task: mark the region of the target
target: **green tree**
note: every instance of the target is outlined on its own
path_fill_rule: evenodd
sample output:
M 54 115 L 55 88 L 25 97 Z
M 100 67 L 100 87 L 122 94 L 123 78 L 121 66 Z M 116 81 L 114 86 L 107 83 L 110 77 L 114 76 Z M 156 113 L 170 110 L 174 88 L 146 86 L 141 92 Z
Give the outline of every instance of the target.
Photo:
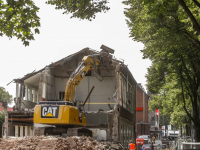
M 34 0 L 0 0 L 0 36 L 5 35 L 11 38 L 15 36 L 19 39 L 21 39 L 24 45 L 27 46 L 31 40 L 34 40 L 34 32 L 39 35 L 40 19 L 38 15 L 39 8 L 35 5 Z M 177 3 L 181 6 L 178 11 L 179 11 L 179 17 L 183 22 L 188 24 L 193 32 L 197 32 L 200 34 L 199 20 L 200 18 L 198 14 L 198 8 L 200 8 L 199 0 L 191 0 L 187 1 L 181 0 L 124 0 L 124 4 L 130 5 L 132 9 L 133 8 L 139 4 L 139 8 L 144 5 L 152 5 L 153 9 L 152 8 L 153 13 L 151 12 L 154 16 L 161 12 L 164 12 L 166 8 Z M 63 13 L 67 14 L 72 13 L 72 18 L 74 17 L 82 19 L 86 19 L 90 20 L 95 19 L 97 13 L 103 12 L 107 12 L 110 8 L 107 6 L 108 0 L 47 0 L 46 4 L 54 5 L 55 9 L 59 9 L 63 10 Z M 155 2 L 158 7 L 155 7 L 151 4 Z
M 0 113 L 0 137 L 2 137 L 2 128 L 3 124 L 5 121 L 5 114 L 4 113 Z
M 5 35 L 10 38 L 12 38 L 14 36 L 22 40 L 22 41 L 25 46 L 29 45 L 29 41 L 34 40 L 34 35 L 33 31 L 39 34 L 39 30 L 38 27 L 40 27 L 40 19 L 37 15 L 39 9 L 34 3 L 32 0 L 6 0 L 6 2 L 3 1 L 5 0 L 0 0 L 0 36 Z
M 12 102 L 12 96 L 6 91 L 4 87 L 0 87 L 0 103 L 5 102 L 7 102 L 7 104 L 11 104 Z M 5 113 L 4 112 L 0 112 L 0 138 L 2 135 L 2 126 L 5 121 Z
M 127 22 L 130 29 L 130 35 L 136 41 L 144 43 L 145 47 L 142 51 L 144 58 L 149 58 L 152 62 L 152 66 L 148 69 L 147 80 L 148 81 L 147 86 L 148 90 L 154 94 L 160 93 L 166 85 L 173 83 L 173 89 L 176 89 L 181 92 L 175 92 L 175 98 L 179 100 L 180 104 L 174 103 L 182 108 L 183 108 L 188 117 L 191 119 L 194 124 L 196 133 L 200 133 L 200 96 L 199 92 L 200 86 L 200 76 L 199 72 L 200 64 L 200 38 L 197 25 L 193 19 L 198 23 L 200 22 L 199 14 L 200 10 L 198 5 L 198 1 L 190 0 L 191 1 L 175 0 L 128 0 L 124 3 L 130 6 L 125 12 L 125 14 L 129 19 Z M 196 134 L 195 137 L 196 141 L 200 142 L 200 134 Z M 182 3 L 190 10 L 190 14 L 186 10 Z M 190 17 L 192 13 L 193 18 Z M 192 112 L 189 108 L 192 108 Z
M 34 0 L 0 0 L 0 36 L 6 35 L 7 37 L 11 38 L 14 36 L 21 40 L 25 46 L 28 46 L 30 41 L 35 39 L 34 38 L 34 34 L 38 34 L 40 33 L 39 29 L 40 25 L 40 19 L 38 15 L 39 7 L 35 6 Z M 62 9 L 66 14 L 70 13 L 72 14 L 72 18 L 74 17 L 82 19 L 86 19 L 90 20 L 90 21 L 96 17 L 95 13 L 104 12 L 109 11 L 109 7 L 105 5 L 108 3 L 108 0 L 49 0 L 45 3 L 52 5 L 55 5 L 55 9 Z
M 159 109 L 160 115 L 159 119 L 160 123 L 161 126 L 170 124 L 175 126 L 177 130 L 178 129 L 182 129 L 180 128 L 187 126 L 185 125 L 190 126 L 191 122 L 184 109 L 183 110 L 183 105 L 181 97 L 181 90 L 178 90 L 175 85 L 174 82 L 171 82 L 162 87 L 162 88 L 163 89 L 159 90 L 159 94 L 153 96 L 153 100 L 151 102 L 150 100 L 149 106 L 150 110 L 152 110 Z M 191 111 L 191 105 L 189 104 L 187 104 L 188 111 Z M 189 103 L 188 99 L 187 102 L 188 103 Z
M 63 0 L 48 0 L 46 3 L 48 4 L 55 5 L 55 9 L 59 9 L 64 10 L 63 14 L 67 14 L 71 13 L 72 14 L 71 18 L 75 18 L 86 19 L 90 21 L 92 21 L 93 18 L 94 20 L 96 16 L 95 14 L 102 12 L 107 12 L 110 8 L 107 6 L 106 5 L 108 2 L 108 0 L 67 0 L 69 1 Z
M 12 102 L 12 95 L 11 95 L 6 91 L 4 87 L 0 87 L 0 102 L 2 103 L 3 102 L 7 102 L 7 104 L 11 104 Z

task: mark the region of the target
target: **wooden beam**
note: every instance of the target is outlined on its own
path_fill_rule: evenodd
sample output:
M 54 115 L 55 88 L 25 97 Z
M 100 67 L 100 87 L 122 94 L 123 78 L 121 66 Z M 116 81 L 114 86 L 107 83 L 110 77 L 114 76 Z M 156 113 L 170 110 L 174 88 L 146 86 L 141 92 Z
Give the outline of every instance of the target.
M 93 86 L 88 95 L 83 105 L 83 108 L 84 106 L 92 92 L 95 86 Z
M 33 118 L 8 118 L 9 121 L 15 121 L 28 122 L 33 122 Z

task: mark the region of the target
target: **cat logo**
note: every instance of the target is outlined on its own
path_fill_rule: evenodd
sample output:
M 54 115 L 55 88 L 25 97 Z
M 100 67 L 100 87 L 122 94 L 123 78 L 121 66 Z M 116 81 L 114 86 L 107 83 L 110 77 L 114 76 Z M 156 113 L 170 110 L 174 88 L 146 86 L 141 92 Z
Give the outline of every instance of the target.
M 53 105 L 49 106 L 41 106 L 41 118 L 58 118 L 58 116 L 59 106 Z

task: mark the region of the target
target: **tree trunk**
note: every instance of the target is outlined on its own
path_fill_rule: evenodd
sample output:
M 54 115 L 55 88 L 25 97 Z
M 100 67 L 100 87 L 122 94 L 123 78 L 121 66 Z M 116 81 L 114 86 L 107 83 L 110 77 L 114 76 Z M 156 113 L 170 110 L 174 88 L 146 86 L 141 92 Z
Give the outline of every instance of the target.
M 181 5 L 187 14 L 193 24 L 193 26 L 194 30 L 196 30 L 200 35 L 200 27 L 196 19 L 193 15 L 189 8 L 188 7 L 185 3 L 184 0 L 178 0 L 180 5 Z
M 194 136 L 195 142 L 200 142 L 200 124 L 194 124 L 194 128 L 195 134 Z
M 183 136 L 182 131 L 183 133 L 182 129 L 182 125 L 180 128 L 181 134 L 181 138 Z
M 185 126 L 186 130 L 186 136 L 190 136 L 190 129 L 188 125 Z

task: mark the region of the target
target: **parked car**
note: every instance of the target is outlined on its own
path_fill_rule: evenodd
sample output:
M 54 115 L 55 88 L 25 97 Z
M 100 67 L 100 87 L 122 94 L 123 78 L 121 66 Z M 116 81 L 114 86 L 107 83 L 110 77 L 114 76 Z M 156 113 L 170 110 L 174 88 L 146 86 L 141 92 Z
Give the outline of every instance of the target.
M 160 147 L 161 150 L 165 150 L 169 147 L 165 144 L 161 144 Z
M 151 150 L 151 148 L 149 147 L 147 147 L 143 150 Z M 154 150 L 158 150 L 155 146 L 154 149 Z
M 142 150 L 143 150 L 147 147 L 150 147 L 152 145 L 150 144 L 145 144 L 142 146 Z
M 162 140 L 170 140 L 166 137 L 162 137 Z
M 150 142 L 150 136 L 148 135 L 141 135 L 137 138 L 143 138 L 144 140 L 145 145 L 146 144 L 149 144 Z

